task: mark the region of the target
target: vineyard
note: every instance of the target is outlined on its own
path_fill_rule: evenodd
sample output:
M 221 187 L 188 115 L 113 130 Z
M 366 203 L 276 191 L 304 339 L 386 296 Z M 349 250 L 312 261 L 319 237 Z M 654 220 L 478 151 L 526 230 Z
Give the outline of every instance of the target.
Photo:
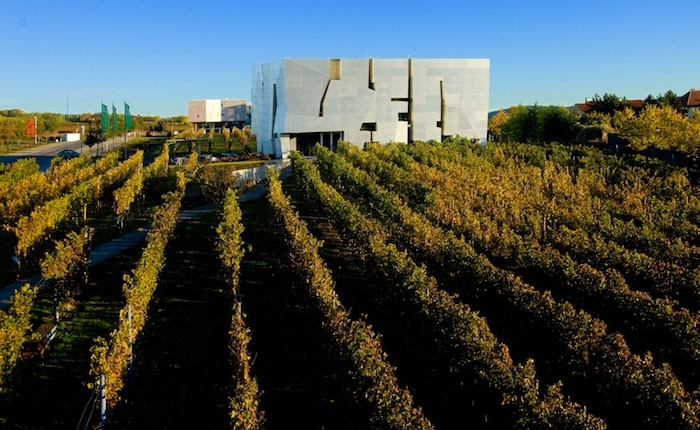
M 202 204 L 201 197 L 186 197 L 185 190 L 198 182 L 202 171 L 195 153 L 168 182 L 167 153 L 145 168 L 139 154 L 120 164 L 113 158 L 72 160 L 46 175 L 28 162 L 0 172 L 0 216 L 16 256 L 40 269 L 53 288 L 19 290 L 8 310 L 0 314 L 2 422 L 15 428 L 49 428 L 99 425 L 99 400 L 103 398 L 110 427 L 275 429 L 287 427 L 353 429 L 460 428 L 501 429 L 700 429 L 700 191 L 690 171 L 640 156 L 607 154 L 593 147 L 502 143 L 480 146 L 456 138 L 443 144 L 369 144 L 364 150 L 341 142 L 336 153 L 317 145 L 315 161 L 294 153 L 289 180 L 268 169 L 267 197 L 247 201 L 230 189 L 215 210 L 199 219 L 175 224 L 180 206 Z M 133 221 L 147 213 L 153 222 L 144 246 L 116 259 L 108 270 L 86 269 L 89 247 L 108 236 L 98 219 L 100 215 Z M 67 316 L 59 325 L 75 331 L 35 360 L 20 359 L 22 341 L 53 313 L 51 290 Z M 33 406 L 46 403 L 52 417 L 26 417 Z M 63 407 L 50 406 L 57 396 L 65 399 Z

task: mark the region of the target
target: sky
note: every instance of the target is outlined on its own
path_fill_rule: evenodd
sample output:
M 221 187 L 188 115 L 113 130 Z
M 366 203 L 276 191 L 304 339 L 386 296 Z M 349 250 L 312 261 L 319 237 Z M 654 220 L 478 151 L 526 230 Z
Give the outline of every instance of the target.
M 40 0 L 33 2 L 3 0 L 0 9 L 0 109 L 21 109 L 27 112 L 99 113 L 101 104 L 114 105 L 121 114 L 126 101 L 133 115 L 186 116 L 188 100 L 217 99 L 250 99 L 252 66 L 288 58 L 490 58 L 489 107 L 491 111 L 516 105 L 570 105 L 607 92 L 633 100 L 672 91 L 681 96 L 692 88 L 700 88 L 700 40 L 697 30 L 700 2 L 695 0 L 517 1 L 474 1 L 300 0 L 234 1 L 206 0 L 178 2 L 170 0 L 114 1 Z

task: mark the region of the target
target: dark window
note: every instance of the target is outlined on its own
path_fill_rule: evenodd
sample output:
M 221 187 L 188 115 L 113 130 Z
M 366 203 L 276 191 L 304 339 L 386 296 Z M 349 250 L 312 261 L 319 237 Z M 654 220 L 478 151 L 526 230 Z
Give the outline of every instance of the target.
M 362 123 L 360 130 L 361 131 L 377 131 L 377 126 L 376 122 L 371 122 L 373 123 Z
M 408 113 L 406 112 L 399 112 L 398 115 L 398 120 L 401 121 L 408 121 Z

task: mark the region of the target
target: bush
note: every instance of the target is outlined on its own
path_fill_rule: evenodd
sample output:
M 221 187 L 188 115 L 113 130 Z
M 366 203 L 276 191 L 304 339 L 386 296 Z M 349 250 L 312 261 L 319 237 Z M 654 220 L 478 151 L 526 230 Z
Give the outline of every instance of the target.
M 216 166 L 216 164 L 206 164 L 199 170 L 197 180 L 201 187 L 202 193 L 207 200 L 215 202 L 222 201 L 228 189 L 233 189 L 236 185 L 237 177 L 232 173 L 237 169 L 233 166 L 228 165 L 222 166 Z

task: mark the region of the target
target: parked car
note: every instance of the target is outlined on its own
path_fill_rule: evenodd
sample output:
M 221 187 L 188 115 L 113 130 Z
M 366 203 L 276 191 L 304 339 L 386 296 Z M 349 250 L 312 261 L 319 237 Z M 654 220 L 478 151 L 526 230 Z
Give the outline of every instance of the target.
M 58 157 L 60 157 L 64 159 L 70 159 L 75 158 L 81 156 L 79 155 L 81 154 L 74 150 L 70 149 L 65 149 L 59 152 L 58 153 Z

